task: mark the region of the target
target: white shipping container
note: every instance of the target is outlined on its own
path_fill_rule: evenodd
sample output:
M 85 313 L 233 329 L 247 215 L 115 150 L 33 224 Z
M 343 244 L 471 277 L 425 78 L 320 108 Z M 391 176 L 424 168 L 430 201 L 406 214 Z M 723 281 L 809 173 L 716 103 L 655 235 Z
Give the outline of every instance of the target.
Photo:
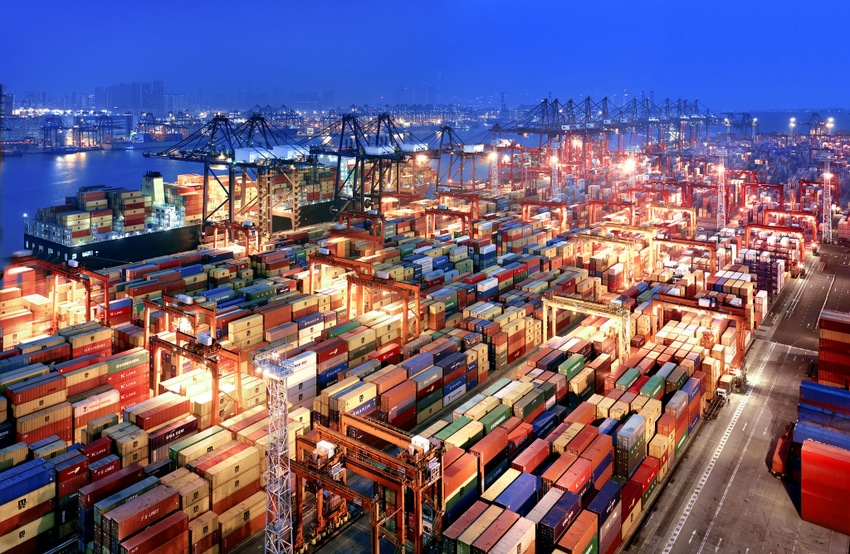
M 81 401 L 72 404 L 74 418 L 78 418 L 92 411 L 121 402 L 120 401 L 120 393 L 116 390 L 111 390 L 100 394 L 93 396 Z

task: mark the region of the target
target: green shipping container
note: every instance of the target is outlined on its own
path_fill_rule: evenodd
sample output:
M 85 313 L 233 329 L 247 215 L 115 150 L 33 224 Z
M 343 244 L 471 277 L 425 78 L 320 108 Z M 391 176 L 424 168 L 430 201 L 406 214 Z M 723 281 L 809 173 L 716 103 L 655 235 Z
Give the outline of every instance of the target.
M 641 389 L 639 393 L 642 396 L 650 398 L 658 398 L 663 395 L 664 392 L 665 382 L 663 378 L 657 375 L 651 377 Z
M 504 378 L 500 378 L 490 385 L 489 385 L 480 393 L 486 396 L 492 396 L 507 385 L 512 382 L 510 379 Z
M 511 411 L 509 407 L 503 404 L 499 404 L 496 408 L 493 409 L 479 420 L 484 426 L 484 431 L 485 435 L 491 432 L 496 428 L 507 420 L 511 415 Z
M 513 405 L 514 416 L 524 419 L 536 409 L 542 405 L 544 401 L 544 392 L 538 389 L 535 389 L 525 395 Z
M 572 378 L 583 369 L 585 362 L 585 357 L 579 354 L 574 354 L 559 365 L 558 369 L 559 373 L 566 375 L 568 380 Z
M 615 386 L 616 390 L 627 391 L 640 376 L 640 371 L 634 368 L 630 368 L 625 371 L 623 375 L 616 381 Z
M 680 366 L 673 370 L 666 381 L 665 390 L 668 393 L 678 391 L 684 385 L 688 378 L 687 371 Z
M 472 420 L 466 417 L 460 417 L 452 422 L 433 436 L 439 440 L 444 441 L 450 437 L 456 432 L 462 428 Z

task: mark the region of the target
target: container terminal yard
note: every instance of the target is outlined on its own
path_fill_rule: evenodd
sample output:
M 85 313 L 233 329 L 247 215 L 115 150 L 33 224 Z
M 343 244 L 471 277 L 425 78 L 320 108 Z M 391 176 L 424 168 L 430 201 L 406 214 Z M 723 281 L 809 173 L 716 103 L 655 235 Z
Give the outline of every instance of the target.
M 203 129 L 155 156 L 203 163 L 203 174 L 186 174 L 169 184 L 154 172 L 140 177 L 140 190 L 89 186 L 59 205 L 41 208 L 24 235 L 26 248 L 5 267 L 0 295 L 0 402 L 0 552 L 439 552 L 452 553 L 785 551 L 848 552 L 846 473 L 850 465 L 850 370 L 849 223 L 842 206 L 850 140 L 825 121 L 803 134 L 756 136 L 687 101 L 618 107 L 589 99 L 578 104 L 546 100 L 525 115 L 491 129 L 486 140 L 465 143 L 449 125 L 419 139 L 388 115 L 339 117 L 321 135 L 298 142 L 276 133 L 258 113 L 238 123 L 217 115 Z M 132 236 L 133 262 L 112 267 L 97 258 Z

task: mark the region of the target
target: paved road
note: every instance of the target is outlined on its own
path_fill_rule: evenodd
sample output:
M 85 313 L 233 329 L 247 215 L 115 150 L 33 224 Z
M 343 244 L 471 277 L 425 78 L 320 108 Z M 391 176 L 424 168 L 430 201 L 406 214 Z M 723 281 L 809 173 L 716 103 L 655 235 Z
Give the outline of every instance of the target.
M 810 259 L 806 278 L 792 280 L 777 300 L 747 357 L 749 385 L 742 395 L 735 394 L 715 421 L 706 422 L 657 504 L 625 551 L 678 553 L 723 552 L 848 552 L 849 537 L 802 521 L 799 516 L 799 494 L 791 485 L 773 478 L 768 471 L 768 458 L 777 437 L 787 422 L 795 419 L 799 385 L 811 360 L 816 359 L 817 337 L 817 319 L 823 306 L 847 310 L 850 297 L 846 264 L 849 258 L 844 250 L 828 247 L 824 256 Z M 823 258 L 827 256 L 827 270 L 823 272 Z

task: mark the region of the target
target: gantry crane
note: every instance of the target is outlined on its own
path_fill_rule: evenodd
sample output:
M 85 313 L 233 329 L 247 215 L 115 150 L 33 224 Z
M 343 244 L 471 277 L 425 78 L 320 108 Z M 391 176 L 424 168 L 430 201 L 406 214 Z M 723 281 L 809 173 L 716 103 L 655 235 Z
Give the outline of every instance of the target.
M 657 232 L 656 229 L 649 227 L 641 227 L 630 225 L 625 225 L 604 221 L 600 223 L 601 228 L 606 231 L 615 231 L 632 233 L 641 235 L 646 242 L 649 249 L 648 265 L 651 269 L 655 270 L 655 253 L 654 244 Z M 630 240 L 630 239 L 620 236 L 616 236 L 622 240 Z
M 442 532 L 439 524 L 443 513 L 444 494 L 442 482 L 444 446 L 425 439 L 417 439 L 387 425 L 340 411 L 339 431 L 315 423 L 310 433 L 296 437 L 296 457 L 291 466 L 299 480 L 296 490 L 297 521 L 303 521 L 303 506 L 300 479 L 318 481 L 321 486 L 345 498 L 357 499 L 345 484 L 344 470 L 341 484 L 327 475 L 327 470 L 339 472 L 336 468 L 343 468 L 396 492 L 398 509 L 381 519 L 376 499 L 365 507 L 370 510 L 372 518 L 372 552 L 378 554 L 382 523 L 391 517 L 396 520 L 396 546 L 403 549 L 408 539 L 412 540 L 414 554 L 425 553 L 423 516 L 428 508 L 433 519 L 432 536 L 439 536 Z M 349 429 L 355 429 L 396 446 L 401 452 L 396 456 L 368 445 L 350 436 Z M 310 460 L 320 440 L 332 443 L 338 451 L 333 459 L 322 463 L 315 468 L 309 466 L 304 460 Z M 413 495 L 412 514 L 403 509 L 407 490 Z M 412 515 L 412 529 L 410 529 L 408 515 Z M 302 533 L 300 524 L 296 533 Z
M 621 211 L 628 210 L 629 218 L 629 224 L 633 223 L 635 219 L 635 204 L 631 202 L 619 201 L 597 200 L 590 200 L 586 202 L 588 209 L 588 223 L 591 225 L 598 222 L 601 218 L 598 217 L 598 209 L 603 206 L 618 207 Z M 614 215 L 612 214 L 604 214 L 607 215 Z
M 776 223 L 781 223 L 788 218 L 797 218 L 811 221 L 813 230 L 812 242 L 817 242 L 817 232 L 818 220 L 817 215 L 807 211 L 789 210 L 764 210 L 764 225 L 771 225 L 771 222 L 767 220 L 772 216 L 776 216 Z M 790 227 L 786 225 L 785 227 Z
M 684 214 L 688 216 L 688 237 L 694 237 L 696 230 L 696 211 L 694 207 L 661 205 L 650 204 L 648 207 L 650 220 L 655 219 L 655 214 L 659 211 L 664 211 Z
M 264 546 L 266 554 L 293 554 L 295 545 L 293 534 L 291 477 L 288 424 L 289 417 L 287 391 L 287 378 L 294 373 L 294 364 L 282 358 L 276 350 L 267 350 L 256 355 L 253 361 L 254 367 L 264 378 L 268 391 L 268 457 L 266 473 L 266 520 Z
M 638 276 L 634 274 L 634 260 L 639 250 L 640 245 L 633 240 L 597 235 L 586 233 L 580 233 L 572 235 L 568 239 L 580 244 L 593 243 L 604 243 L 626 247 L 627 251 L 627 258 L 624 267 L 624 285 L 627 289 Z M 582 253 L 581 246 L 577 250 L 577 255 Z
M 223 231 L 223 247 L 227 247 L 231 238 L 231 234 L 239 234 L 243 235 L 245 244 L 245 255 L 249 256 L 260 251 L 260 235 L 253 226 L 249 220 L 241 223 L 227 221 L 207 222 L 204 227 L 213 229 L 213 248 L 219 248 L 219 231 Z
M 753 183 L 749 182 L 742 185 L 742 204 L 746 205 L 747 195 L 748 190 L 753 189 L 764 189 L 778 191 L 779 201 L 779 208 L 782 209 L 785 205 L 784 199 L 785 200 L 784 194 L 785 185 L 779 184 Z
M 415 303 L 415 320 L 416 336 L 421 335 L 421 321 L 422 317 L 420 299 L 421 291 L 419 287 L 390 278 L 380 278 L 376 276 L 362 276 L 348 275 L 347 297 L 349 301 L 348 308 L 349 319 L 353 319 L 358 314 L 363 314 L 363 289 L 378 290 L 393 293 L 400 295 L 404 304 L 402 315 L 402 330 L 400 342 L 403 347 L 408 341 L 410 301 L 412 296 Z M 352 315 L 352 306 L 355 310 Z
M 669 245 L 673 246 L 677 245 L 700 249 L 709 252 L 710 259 L 709 262 L 709 274 L 714 275 L 717 270 L 717 257 L 716 244 L 707 242 L 685 239 L 672 238 L 662 239 L 655 238 L 654 241 L 655 246 L 660 247 L 660 246 Z
M 209 325 L 214 328 L 216 315 L 216 308 L 214 303 L 212 308 L 206 308 L 198 304 L 192 304 L 190 309 L 187 305 L 185 308 L 179 307 L 172 305 L 179 302 L 176 298 L 165 295 L 162 295 L 162 305 L 149 299 L 143 300 L 144 308 L 143 316 L 144 332 L 144 344 L 149 344 L 149 340 L 151 336 L 150 329 L 150 316 L 153 311 L 162 311 L 165 316 L 165 323 L 166 329 L 170 330 L 171 324 L 171 318 L 174 317 L 179 321 L 184 318 L 190 325 L 191 335 L 182 329 L 180 329 L 183 334 L 197 338 L 199 321 L 201 315 L 205 316 Z
M 386 241 L 384 236 L 385 222 L 385 215 L 376 211 L 372 211 L 361 213 L 342 211 L 338 215 L 340 226 L 345 225 L 343 228 L 339 229 L 330 228 L 329 232 L 329 236 L 334 237 L 342 237 L 354 240 L 363 240 L 371 242 L 378 246 L 383 245 Z M 364 219 L 364 227 L 362 230 L 352 227 L 352 220 Z
M 822 217 L 822 242 L 825 244 L 831 244 L 833 240 L 832 202 L 832 188 L 830 185 L 830 181 L 833 176 L 829 169 L 827 161 L 827 171 L 823 174 L 825 183 L 824 187 Z
M 474 238 L 473 218 L 469 212 L 451 209 L 433 208 L 428 208 L 423 211 L 426 218 L 426 236 L 431 237 L 436 234 L 437 222 L 437 217 L 447 217 L 460 219 L 462 226 L 462 233 L 470 237 Z
M 617 325 L 618 358 L 620 363 L 625 363 L 630 355 L 631 321 L 631 315 L 628 309 L 624 307 L 614 307 L 609 305 L 581 300 L 559 295 L 552 294 L 543 296 L 543 339 L 544 343 L 551 336 L 556 336 L 555 324 L 556 320 L 555 314 L 557 310 L 567 310 L 572 312 L 609 318 Z M 551 323 L 551 330 L 549 324 L 550 318 L 549 311 L 552 310 Z
M 718 305 L 710 307 L 701 307 L 698 300 L 694 299 L 660 294 L 658 298 L 652 298 L 652 308 L 657 314 L 658 327 L 660 328 L 664 326 L 663 308 L 670 308 L 681 311 L 685 311 L 702 315 L 706 314 L 733 320 L 736 328 L 736 355 L 731 364 L 732 369 L 744 369 L 743 362 L 747 345 L 747 335 L 749 322 L 746 318 L 746 309 L 723 305 Z
M 340 268 L 354 273 L 357 275 L 372 275 L 373 271 L 372 264 L 367 262 L 339 257 L 332 255 L 325 249 L 321 249 L 317 252 L 309 257 L 309 293 L 313 294 L 316 288 L 314 279 L 316 266 L 327 266 Z
M 558 232 L 561 233 L 570 229 L 567 223 L 566 212 L 568 208 L 567 204 L 563 202 L 551 201 L 546 201 L 534 199 L 521 199 L 519 203 L 521 207 L 521 216 L 524 222 L 532 222 L 532 217 L 531 212 L 533 208 L 538 208 L 543 207 L 548 208 L 551 212 L 555 212 L 559 214 L 559 227 Z
M 466 193 L 456 192 L 449 190 L 440 190 L 445 187 L 439 187 L 437 194 L 438 201 L 442 204 L 444 204 L 445 199 L 457 199 L 467 201 L 469 208 L 469 212 L 473 221 L 477 220 L 480 216 L 479 201 L 479 194 L 474 192 L 472 193 Z
M 757 225 L 748 224 L 745 229 L 745 248 L 751 248 L 751 233 L 753 230 L 770 232 L 780 234 L 787 235 L 798 238 L 800 261 L 801 263 L 805 261 L 805 238 L 801 230 L 796 228 L 775 226 Z
M 153 376 L 153 387 L 154 395 L 158 395 L 162 371 L 162 360 L 160 354 L 164 351 L 169 352 L 177 362 L 176 367 L 178 376 L 182 374 L 182 358 L 186 358 L 196 364 L 211 372 L 211 394 L 213 405 L 211 416 L 211 425 L 215 426 L 221 421 L 218 406 L 220 391 L 219 381 L 222 376 L 219 370 L 222 358 L 229 360 L 233 364 L 235 378 L 236 404 L 236 414 L 240 412 L 243 406 L 241 375 L 239 368 L 240 355 L 223 348 L 216 340 L 211 340 L 208 344 L 204 344 L 184 333 L 176 331 L 176 343 L 169 342 L 158 336 L 151 336 L 147 345 L 150 351 L 150 365 Z
M 57 330 L 58 322 L 58 296 L 57 292 L 60 277 L 82 284 L 85 290 L 86 304 L 86 321 L 92 321 L 92 281 L 99 283 L 103 300 L 104 319 L 102 323 L 108 328 L 110 324 L 108 289 L 108 277 L 99 273 L 88 270 L 80 266 L 78 260 L 70 260 L 67 264 L 53 263 L 31 255 L 15 258 L 13 265 L 28 266 L 35 266 L 53 274 L 53 301 L 51 325 L 53 330 Z M 5 270 L 10 273 L 11 268 Z

